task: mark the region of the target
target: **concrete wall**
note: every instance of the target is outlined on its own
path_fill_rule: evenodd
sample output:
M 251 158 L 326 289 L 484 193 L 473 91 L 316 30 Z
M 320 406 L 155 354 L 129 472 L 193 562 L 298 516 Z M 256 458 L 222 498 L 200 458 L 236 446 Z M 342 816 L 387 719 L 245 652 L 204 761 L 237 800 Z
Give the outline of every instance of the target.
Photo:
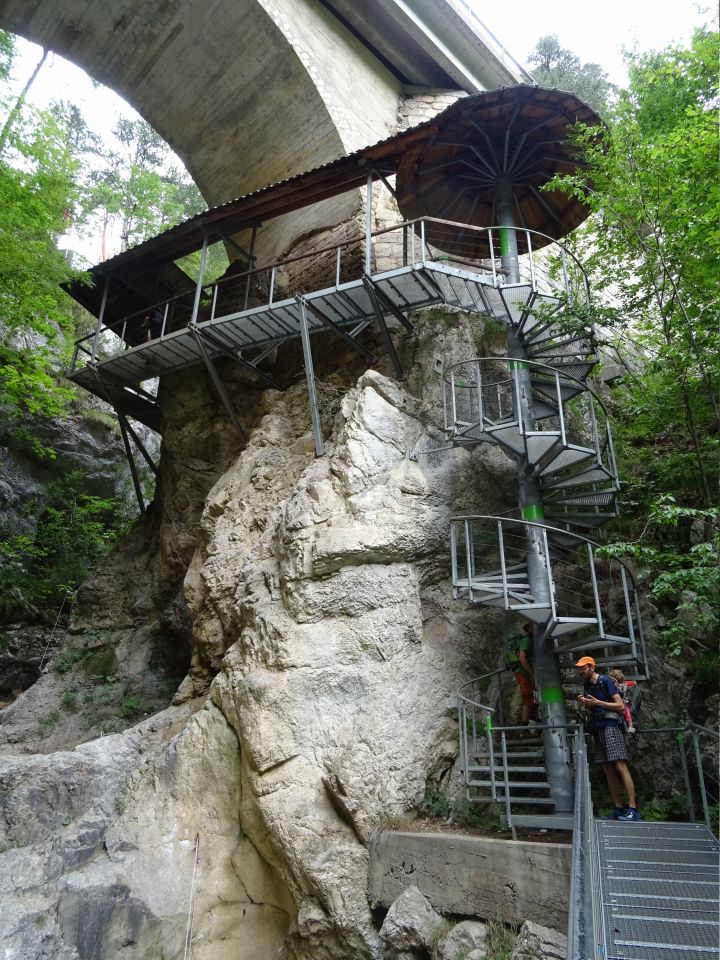
M 417 886 L 439 912 L 492 919 L 498 917 L 508 922 L 521 922 L 528 919 L 562 931 L 566 930 L 570 879 L 571 849 L 570 845 L 555 843 L 536 843 L 476 837 L 458 834 L 385 831 L 371 849 L 368 894 L 371 904 L 388 907 L 409 885 Z

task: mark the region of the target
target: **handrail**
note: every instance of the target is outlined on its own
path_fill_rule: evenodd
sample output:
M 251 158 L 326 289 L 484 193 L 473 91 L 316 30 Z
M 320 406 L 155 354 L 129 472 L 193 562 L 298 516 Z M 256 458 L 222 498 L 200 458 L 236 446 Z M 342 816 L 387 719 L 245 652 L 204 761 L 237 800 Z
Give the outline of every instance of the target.
M 548 364 L 529 360 L 522 360 L 523 366 L 543 368 L 551 373 L 553 377 L 557 376 L 564 380 L 572 381 L 582 387 L 583 392 L 590 394 L 602 409 L 609 423 L 610 418 L 607 409 L 601 397 L 584 382 L 578 378 L 563 372 Z M 449 384 L 447 374 L 454 372 L 456 368 L 480 361 L 505 362 L 517 362 L 516 358 L 497 356 L 481 356 L 459 361 L 445 368 L 443 378 L 445 383 Z M 510 383 L 515 377 L 511 375 L 507 379 L 485 384 L 489 387 Z
M 365 234 L 359 234 L 341 242 L 281 260 L 273 261 L 261 267 L 253 266 L 245 271 L 200 284 L 204 294 L 225 284 L 248 282 L 264 273 L 269 275 L 281 268 L 301 261 L 312 260 L 331 252 L 339 252 L 362 241 Z M 372 232 L 371 238 L 376 239 L 393 232 L 412 230 L 413 238 L 416 234 L 415 229 L 419 224 L 424 244 L 432 244 L 432 238 L 426 236 L 426 226 L 436 226 L 456 228 L 464 234 L 487 235 L 491 253 L 493 281 L 497 282 L 496 276 L 504 270 L 494 263 L 497 258 L 492 241 L 492 232 L 501 230 L 501 226 L 478 227 L 474 225 L 436 218 L 421 217 L 391 225 Z M 182 299 L 194 297 L 195 290 L 187 290 L 127 314 L 111 323 L 105 323 L 98 329 L 76 341 L 74 363 L 80 353 L 86 352 L 81 345 L 92 340 L 99 333 L 110 331 L 122 336 L 127 323 L 165 305 L 182 305 Z M 537 237 L 564 250 L 555 238 L 541 232 L 516 227 L 517 232 Z M 570 250 L 564 251 L 574 262 L 584 278 L 586 295 L 588 287 L 585 271 L 577 257 Z M 422 251 L 421 263 L 431 259 Z M 483 263 L 472 264 L 477 269 L 483 269 Z M 442 251 L 452 260 L 452 252 Z M 528 255 L 533 256 L 532 249 Z M 189 311 L 190 305 L 186 304 Z
M 520 524 L 524 527 L 532 526 L 550 532 L 555 532 L 566 538 L 571 537 L 578 541 L 578 545 L 584 543 L 596 547 L 601 547 L 601 544 L 574 532 L 548 524 L 544 524 L 519 518 L 491 515 L 459 515 L 451 517 L 450 522 L 457 523 L 476 520 L 483 521 L 491 520 L 506 523 Z M 634 577 L 629 567 L 617 557 L 609 557 L 608 559 L 618 563 L 624 569 L 632 584 L 633 588 L 637 591 L 637 585 Z
M 595 863 L 593 829 L 593 813 L 588 758 L 583 726 L 580 724 L 574 746 L 575 790 L 574 805 L 574 822 L 567 935 L 567 960 L 594 960 L 596 919 L 593 899 Z

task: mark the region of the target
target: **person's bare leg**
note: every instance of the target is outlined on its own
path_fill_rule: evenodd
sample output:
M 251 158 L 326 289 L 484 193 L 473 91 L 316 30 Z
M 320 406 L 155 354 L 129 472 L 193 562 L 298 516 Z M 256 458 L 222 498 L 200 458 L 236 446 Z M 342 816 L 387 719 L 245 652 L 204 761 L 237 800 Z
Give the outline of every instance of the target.
M 615 807 L 621 808 L 623 807 L 620 783 L 615 768 L 615 764 L 611 763 L 604 763 L 603 768 L 607 782 Z
M 628 768 L 626 760 L 615 761 L 614 775 L 616 779 L 621 781 L 627 797 L 629 807 L 636 808 L 634 782 Z

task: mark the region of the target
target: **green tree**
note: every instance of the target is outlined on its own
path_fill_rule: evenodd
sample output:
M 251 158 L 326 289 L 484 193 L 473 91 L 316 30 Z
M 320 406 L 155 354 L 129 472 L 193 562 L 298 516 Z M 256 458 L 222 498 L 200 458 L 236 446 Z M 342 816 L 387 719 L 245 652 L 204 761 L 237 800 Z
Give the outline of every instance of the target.
M 63 231 L 76 197 L 75 180 L 77 169 L 63 129 L 51 111 L 39 112 L 7 95 L 7 82 L 12 64 L 13 44 L 7 34 L 0 34 L 0 74 L 5 76 L 0 91 L 0 107 L 6 114 L 4 147 L 0 159 L 0 393 L 6 411 L 24 410 L 54 414 L 61 410 L 67 393 L 59 384 L 53 371 L 68 346 L 67 335 L 73 332 L 74 321 L 68 300 L 59 285 L 76 275 L 54 244 L 56 236 Z
M 609 81 L 607 73 L 599 64 L 581 62 L 579 57 L 571 51 L 561 46 L 557 35 L 542 36 L 528 58 L 528 65 L 536 82 L 541 86 L 555 88 L 574 93 L 596 111 L 602 114 L 606 109 L 611 98 L 617 90 L 616 86 Z
M 0 543 L 0 613 L 15 613 L 31 607 L 41 610 L 56 609 L 67 596 L 71 596 L 96 563 L 109 552 L 124 524 L 121 506 L 117 500 L 97 497 L 88 493 L 83 475 L 77 469 L 48 485 L 48 502 L 39 519 L 35 533 L 16 536 Z
M 720 457 L 720 411 L 717 404 L 720 375 L 720 324 L 718 320 L 717 265 L 720 258 L 720 183 L 717 176 L 717 119 L 719 34 L 705 29 L 697 31 L 691 44 L 629 58 L 629 84 L 609 110 L 605 129 L 579 127 L 576 142 L 586 165 L 550 185 L 584 200 L 593 214 L 577 241 L 601 302 L 595 318 L 606 350 L 613 349 L 625 364 L 625 374 L 612 399 L 626 506 L 616 534 L 624 540 L 613 549 L 629 551 L 643 564 L 652 585 L 651 596 L 661 605 L 669 623 L 663 635 L 669 650 L 678 655 L 686 642 L 708 656 L 696 629 L 704 624 L 706 637 L 717 630 L 720 618 L 717 602 L 718 541 L 716 499 Z
M 140 118 L 134 120 L 124 117 L 118 121 L 113 133 L 117 146 L 103 165 L 90 171 L 82 218 L 93 231 L 99 222 L 103 237 L 103 254 L 105 254 L 105 239 L 108 229 L 113 225 L 120 227 L 123 250 L 156 234 L 204 208 L 204 203 L 197 188 L 184 171 L 173 165 L 166 165 L 167 145 L 151 126 Z

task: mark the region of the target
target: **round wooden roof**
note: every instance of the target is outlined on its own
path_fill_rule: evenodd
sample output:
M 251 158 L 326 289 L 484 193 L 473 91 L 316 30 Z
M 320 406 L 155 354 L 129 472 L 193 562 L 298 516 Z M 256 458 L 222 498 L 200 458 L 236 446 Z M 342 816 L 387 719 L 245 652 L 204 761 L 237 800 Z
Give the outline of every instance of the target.
M 601 123 L 597 114 L 573 94 L 520 84 L 478 94 L 457 103 L 433 138 L 411 145 L 399 165 L 396 185 L 399 207 L 405 219 L 429 217 L 482 227 L 498 226 L 498 185 L 506 177 L 512 185 L 516 225 L 547 235 L 547 239 L 532 237 L 532 247 L 539 247 L 567 234 L 587 218 L 589 212 L 580 202 L 557 191 L 544 192 L 539 189 L 559 173 L 569 173 L 580 164 L 568 136 L 568 127 L 579 121 L 591 126 Z M 456 252 L 458 230 L 433 224 L 431 243 L 441 249 Z M 467 232 L 462 235 L 462 252 L 467 256 L 487 256 L 487 241 Z M 520 231 L 517 240 L 521 252 L 527 247 Z

